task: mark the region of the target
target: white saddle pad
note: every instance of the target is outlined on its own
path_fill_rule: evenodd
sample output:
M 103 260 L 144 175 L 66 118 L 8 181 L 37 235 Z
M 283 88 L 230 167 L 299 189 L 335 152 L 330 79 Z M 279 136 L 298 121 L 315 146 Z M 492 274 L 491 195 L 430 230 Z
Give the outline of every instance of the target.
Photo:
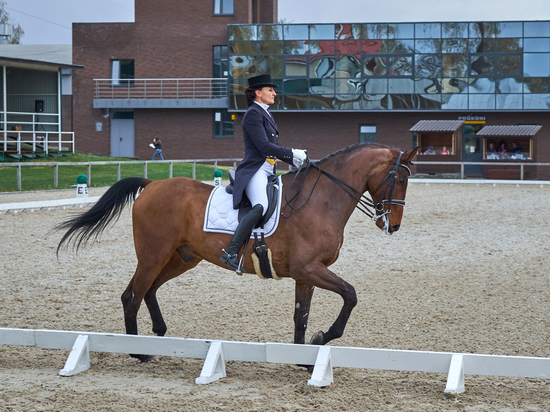
M 225 187 L 221 186 L 217 186 L 213 190 L 208 200 L 205 216 L 203 230 L 206 232 L 233 234 L 238 226 L 238 210 L 233 209 L 233 196 L 225 191 Z M 279 190 L 276 209 L 270 219 L 263 227 L 264 237 L 268 237 L 274 233 L 278 226 L 282 199 L 282 183 L 280 175 L 278 179 Z M 253 230 L 251 237 L 252 239 L 255 233 L 261 234 L 263 229 L 259 228 Z

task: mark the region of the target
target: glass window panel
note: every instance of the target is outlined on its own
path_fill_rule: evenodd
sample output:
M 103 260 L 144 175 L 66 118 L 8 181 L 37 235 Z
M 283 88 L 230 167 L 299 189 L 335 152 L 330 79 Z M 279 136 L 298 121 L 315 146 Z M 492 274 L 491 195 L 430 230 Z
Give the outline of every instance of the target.
M 244 40 L 256 40 L 256 25 L 246 25 L 242 26 L 238 25 L 229 25 L 229 41 Z
M 309 25 L 309 38 L 312 40 L 331 40 L 335 39 L 335 24 L 318 24 L 316 25 Z
M 341 55 L 336 60 L 336 77 L 351 78 L 361 78 L 361 65 L 360 58 L 354 55 Z
M 232 79 L 230 88 L 232 94 L 244 94 L 244 93 L 247 87 L 248 89 L 248 84 L 247 79 L 242 78 Z
M 507 56 L 497 56 L 497 73 L 500 75 L 516 75 L 521 76 L 521 55 Z
M 330 96 L 334 96 L 335 92 L 335 80 L 333 79 L 321 78 L 323 79 L 310 79 L 309 81 L 310 93 L 314 95 Z
M 455 93 L 467 93 L 468 88 L 469 84 L 468 82 L 468 78 L 446 78 L 441 80 L 441 89 L 442 93 L 446 94 Z
M 443 76 L 448 77 L 464 77 L 468 76 L 468 56 L 465 54 L 445 54 L 442 61 L 443 71 Z
M 415 51 L 418 53 L 440 53 L 441 51 L 441 40 L 437 39 L 433 39 L 435 40 L 416 40 L 415 43 Z
M 390 78 L 388 81 L 388 89 L 389 93 L 414 93 L 414 82 L 412 79 L 400 78 Z
M 496 36 L 501 38 L 514 37 L 523 37 L 523 28 L 521 22 L 500 22 L 495 24 Z
M 417 94 L 415 97 L 415 108 L 421 110 L 428 110 L 441 109 L 441 104 L 442 98 L 440 94 Z
M 335 38 L 339 40 L 348 40 L 355 39 L 360 40 L 362 35 L 362 24 L 337 24 L 333 27 L 335 27 Z
M 308 83 L 308 79 L 302 79 L 288 80 L 284 79 L 283 82 L 283 89 L 285 94 L 305 94 L 309 92 Z
M 531 77 L 537 77 L 550 76 L 550 54 L 544 53 L 532 54 L 534 53 L 524 53 L 524 66 L 523 68 L 524 72 L 524 76 Z
M 524 110 L 533 109 L 542 109 L 546 110 L 550 108 L 550 94 L 524 94 Z
M 385 78 L 369 78 L 363 86 L 365 94 L 386 94 L 388 91 L 388 80 Z
M 441 77 L 441 55 L 431 54 L 416 54 L 415 57 L 415 72 L 416 76 L 423 77 Z
M 282 67 L 282 56 L 263 56 L 258 58 L 258 74 L 270 74 L 274 78 L 283 78 Z
M 284 56 L 284 77 L 307 77 L 307 56 Z
M 222 0 L 222 13 L 225 14 L 233 14 L 234 10 L 233 9 L 233 0 Z
M 468 110 L 468 94 L 446 94 L 442 96 L 442 104 L 441 108 L 444 110 Z
M 257 42 L 253 41 L 238 41 L 234 42 L 230 42 L 230 49 L 232 55 L 252 55 L 257 53 Z
M 483 76 L 492 75 L 495 73 L 494 60 L 494 56 L 490 55 L 481 55 L 483 56 L 475 55 L 471 55 L 471 62 L 470 75 L 477 76 Z
M 335 91 L 337 95 L 344 94 L 361 94 L 361 83 L 360 79 L 335 79 Z
M 307 54 L 309 50 L 308 42 L 306 41 L 284 41 L 283 49 L 283 53 L 286 54 Z
M 361 108 L 365 110 L 384 110 L 388 108 L 388 98 L 386 94 L 379 94 L 377 95 L 373 94 L 371 95 L 363 95 L 362 97 Z
M 261 54 L 282 54 L 282 50 L 283 48 L 282 46 L 283 42 L 281 41 L 261 41 L 263 42 L 258 42 L 258 53 Z
M 364 125 L 366 126 L 361 125 L 360 128 L 360 133 L 376 133 L 376 125 Z
M 497 92 L 505 94 L 512 93 L 522 93 L 523 88 L 523 84 L 521 83 L 521 79 L 513 78 L 502 78 L 498 80 L 498 88 Z
M 364 75 L 369 76 L 385 76 L 387 72 L 387 58 L 382 56 L 378 56 L 365 56 L 363 62 L 363 71 Z
M 524 22 L 524 37 L 550 37 L 550 22 L 546 21 L 547 22 Z
M 386 48 L 387 50 L 387 46 L 386 44 L 387 40 L 364 40 L 361 42 L 362 46 L 362 53 L 367 54 L 385 53 Z
M 335 55 L 335 45 L 334 40 L 327 40 L 317 41 L 309 41 L 309 55 L 317 55 L 326 54 Z
M 469 50 L 471 53 L 492 52 L 495 50 L 495 40 L 493 39 L 470 39 L 469 42 Z
M 340 110 L 361 110 L 361 95 L 353 94 L 348 95 L 337 95 L 334 101 L 333 105 L 335 109 Z
M 388 39 L 410 39 L 414 38 L 414 24 L 410 23 L 405 23 L 401 24 L 388 24 Z
M 550 52 L 550 38 L 529 38 L 524 40 L 524 52 Z
M 446 22 L 442 24 L 442 38 L 452 38 L 457 39 L 464 38 L 468 38 L 468 23 L 462 23 Z
M 437 79 L 433 79 L 419 78 L 415 80 L 415 93 L 426 94 L 437 94 L 441 93 L 441 87 Z
M 283 97 L 283 108 L 289 110 L 307 110 L 309 105 L 308 100 L 308 95 L 289 95 L 285 94 Z
M 335 43 L 336 52 L 342 54 L 354 54 L 361 55 L 361 40 L 355 40 L 349 39 L 351 40 L 337 40 Z
M 334 96 L 327 96 L 309 95 L 309 110 L 333 110 L 334 108 L 333 106 Z
M 442 45 L 442 53 L 468 53 L 468 39 L 444 39 Z
M 388 25 L 381 23 L 377 23 L 373 24 L 362 24 L 362 39 L 387 39 L 388 35 Z
M 283 25 L 284 40 L 308 40 L 308 25 Z
M 328 57 L 322 57 L 310 56 L 309 69 L 309 78 L 327 78 L 335 76 L 335 58 L 332 56 Z
M 523 43 L 523 39 L 509 38 L 504 39 L 495 39 L 495 52 L 519 52 L 523 51 L 522 45 Z
M 494 110 L 495 108 L 496 99 L 495 94 L 469 94 L 469 109 L 474 110 L 474 109 L 489 110 Z
M 496 97 L 496 108 L 502 110 L 513 110 L 522 109 L 523 105 L 523 98 L 521 94 L 498 94 Z
M 386 46 L 385 53 L 414 53 L 414 40 L 386 40 Z
M 230 60 L 231 62 L 231 77 L 238 78 L 247 78 L 253 76 L 257 74 L 257 67 L 256 56 L 237 55 L 235 56 L 231 56 Z
M 389 57 L 389 76 L 412 76 L 413 59 L 412 56 L 401 56 L 397 57 Z
M 467 91 L 471 94 L 496 93 L 496 79 L 492 78 L 477 78 L 472 80 L 471 80 L 470 84 Z
M 546 77 L 536 78 L 538 77 L 533 77 L 529 78 L 525 78 L 523 84 L 523 93 L 550 93 L 550 78 Z
M 257 30 L 258 40 L 283 40 L 282 31 L 282 25 L 258 25 Z
M 485 23 L 478 22 L 474 23 L 469 23 L 469 38 L 491 38 L 495 37 L 495 23 Z
M 441 23 L 415 23 L 415 38 L 434 38 L 438 39 L 441 38 Z
M 414 103 L 415 99 L 413 94 L 394 94 L 389 96 L 388 108 L 396 110 L 411 110 L 415 108 L 415 104 Z
M 233 110 L 244 110 L 248 109 L 248 107 L 245 95 L 241 94 L 242 95 L 232 95 L 230 99 L 230 109 Z

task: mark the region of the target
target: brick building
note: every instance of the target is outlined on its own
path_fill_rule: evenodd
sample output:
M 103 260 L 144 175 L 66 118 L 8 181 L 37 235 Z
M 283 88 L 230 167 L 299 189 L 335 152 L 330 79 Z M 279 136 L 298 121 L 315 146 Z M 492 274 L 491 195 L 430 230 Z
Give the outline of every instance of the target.
M 163 140 L 163 153 L 167 159 L 241 157 L 243 150 L 240 120 L 246 108 L 243 95 L 247 77 L 268 72 L 279 86 L 277 102 L 272 108 L 281 132 L 281 143 L 286 146 L 307 149 L 312 158 L 319 158 L 356 142 L 375 142 L 407 149 L 419 145 L 424 151 L 433 145 L 438 155 L 425 160 L 485 162 L 489 165 L 467 167 L 467 175 L 516 178 L 519 168 L 490 166 L 497 160 L 489 151 L 490 146 L 508 145 L 508 155 L 498 161 L 550 162 L 550 22 L 467 22 L 308 24 L 277 24 L 277 0 L 217 0 L 202 2 L 164 0 L 153 5 L 143 0 L 136 0 L 135 23 L 111 24 L 73 24 L 73 63 L 84 67 L 73 72 L 73 123 L 79 151 L 147 159 L 152 153 L 148 145 L 156 134 Z M 534 166 L 526 173 L 533 178 L 547 177 L 548 172 Z M 427 169 L 425 173 L 453 171 L 457 168 Z M 522 147 L 517 153 L 511 150 L 513 143 Z M 439 155 L 444 145 L 451 155 Z M 485 129 L 495 124 L 507 128 Z

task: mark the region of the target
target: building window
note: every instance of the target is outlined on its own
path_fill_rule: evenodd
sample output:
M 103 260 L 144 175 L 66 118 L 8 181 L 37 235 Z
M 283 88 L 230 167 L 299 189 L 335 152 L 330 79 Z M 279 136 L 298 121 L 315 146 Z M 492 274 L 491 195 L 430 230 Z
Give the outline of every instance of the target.
M 233 0 L 214 0 L 214 15 L 233 15 Z
M 112 86 L 133 86 L 134 82 L 128 79 L 135 79 L 134 64 L 134 60 L 111 60 L 111 78 Z
M 376 143 L 376 125 L 361 125 L 360 128 L 359 139 L 359 143 Z
M 213 67 L 212 78 L 229 78 L 229 50 L 228 46 L 213 46 Z
M 234 138 L 234 121 L 236 118 L 236 114 L 228 113 L 227 110 L 220 110 L 214 112 L 214 138 Z

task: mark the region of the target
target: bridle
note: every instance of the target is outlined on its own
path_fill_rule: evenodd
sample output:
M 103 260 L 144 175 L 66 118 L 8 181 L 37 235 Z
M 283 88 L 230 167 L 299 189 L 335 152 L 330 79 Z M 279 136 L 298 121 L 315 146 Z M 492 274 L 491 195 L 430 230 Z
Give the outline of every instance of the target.
M 405 168 L 411 176 L 411 169 L 406 165 L 401 163 L 403 152 L 400 153 L 394 166 L 375 190 L 371 194 L 373 195 L 380 190 L 385 182 L 385 185 L 379 202 L 375 202 L 356 189 L 352 187 L 340 179 L 323 170 L 316 164 L 312 162 L 307 158 L 303 165 L 298 169 L 291 183 L 285 193 L 285 199 L 286 203 L 283 209 L 282 217 L 289 218 L 294 210 L 298 210 L 307 204 L 322 174 L 329 178 L 359 203 L 355 207 L 374 221 L 382 218 L 385 223 L 385 227 L 387 227 L 387 216 L 391 211 L 392 204 L 398 205 L 404 207 L 406 201 L 393 199 L 394 192 L 397 179 L 397 173 L 400 166 Z M 302 190 L 306 176 L 311 167 L 318 170 L 318 175 L 309 195 L 305 202 L 300 206 L 296 208 L 295 204 Z M 288 192 L 302 170 L 304 171 L 299 188 L 295 195 L 289 199 L 287 198 Z M 289 215 L 285 215 L 284 211 L 286 207 L 290 207 L 291 211 Z M 388 193 L 387 199 L 383 198 Z M 386 204 L 388 209 L 383 209 Z

